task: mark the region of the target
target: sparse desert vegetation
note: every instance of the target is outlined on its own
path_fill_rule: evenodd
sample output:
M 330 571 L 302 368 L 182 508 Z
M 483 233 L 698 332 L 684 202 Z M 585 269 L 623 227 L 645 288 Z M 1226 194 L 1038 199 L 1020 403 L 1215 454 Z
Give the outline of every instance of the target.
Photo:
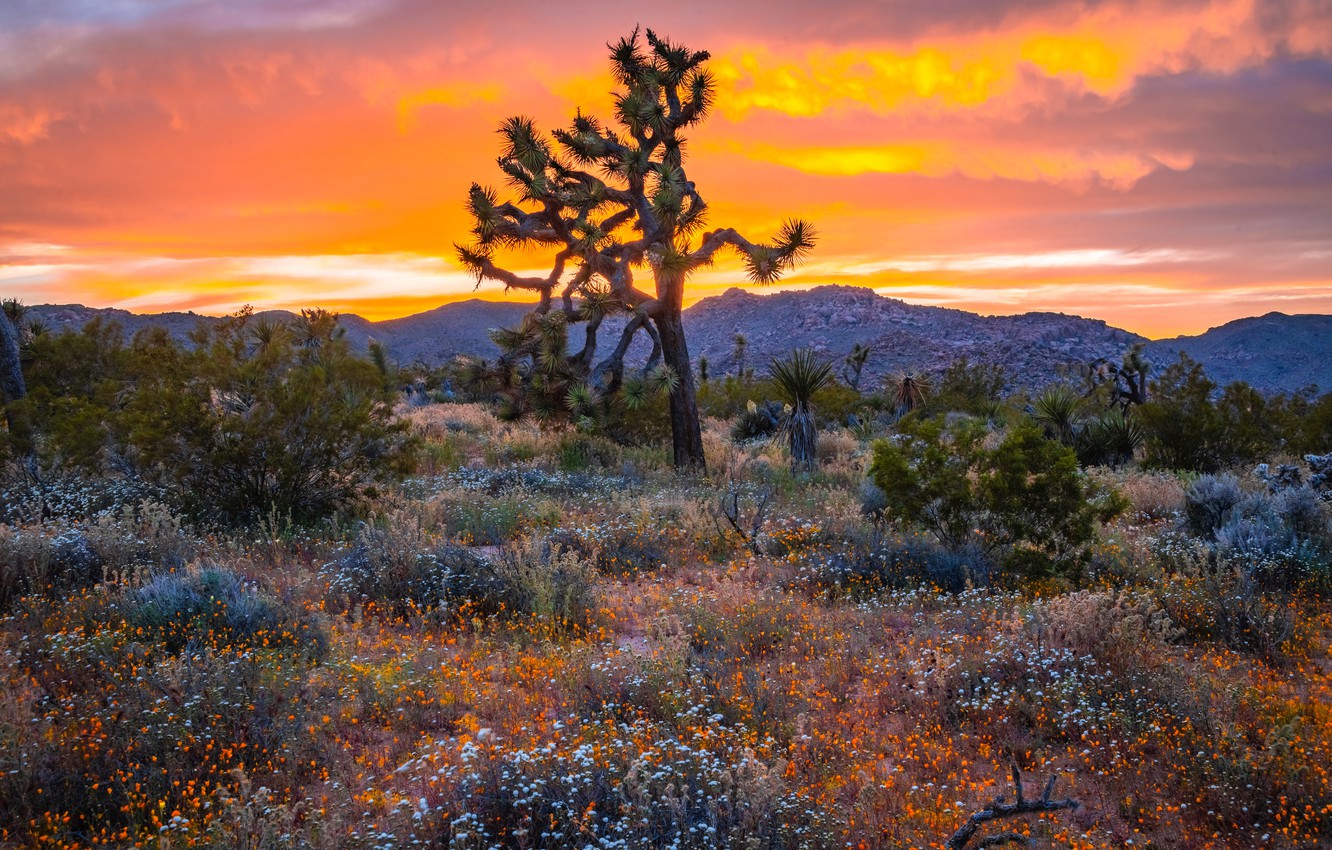
M 764 375 L 714 379 L 699 387 L 709 473 L 676 473 L 665 431 L 631 424 L 665 414 L 659 396 L 642 408 L 608 407 L 595 427 L 500 420 L 483 380 L 449 372 L 460 401 L 401 403 L 396 373 L 342 348 L 331 328 L 316 329 L 317 343 L 239 319 L 227 344 L 186 349 L 156 336 L 121 344 L 105 329 L 32 340 L 24 434 L 8 434 L 0 536 L 0 843 L 25 847 L 874 847 L 939 847 L 1025 773 L 1028 804 L 1048 779 L 1079 805 L 994 823 L 1046 847 L 1320 847 L 1332 840 L 1332 539 L 1325 479 L 1283 446 L 1316 442 L 1317 418 L 1271 398 L 1260 453 L 1219 471 L 1163 470 L 1146 446 L 1171 437 L 1145 427 L 1134 459 L 1113 468 L 1078 465 L 1081 413 L 1060 426 L 984 368 L 960 366 L 902 410 L 900 383 L 854 390 L 837 382 L 816 392 L 817 458 L 792 466 L 781 389 Z M 263 372 L 274 396 L 319 374 L 323 357 L 363 382 L 349 415 L 312 421 L 277 405 L 233 428 L 245 408 L 206 396 L 187 418 L 200 445 L 228 433 L 227 453 L 211 453 L 210 482 L 249 470 L 298 424 L 313 458 L 372 433 L 388 450 L 334 478 L 335 464 L 242 511 L 235 491 L 181 472 L 195 455 L 145 450 L 184 411 L 147 402 L 165 381 Z M 1225 403 L 1192 397 L 1221 436 L 1227 435 Z M 1173 405 L 1170 386 L 1153 383 L 1149 404 Z M 179 371 L 147 373 L 136 365 L 148 356 Z M 42 369 L 78 353 L 87 367 Z M 277 464 L 255 486 L 287 479 Z

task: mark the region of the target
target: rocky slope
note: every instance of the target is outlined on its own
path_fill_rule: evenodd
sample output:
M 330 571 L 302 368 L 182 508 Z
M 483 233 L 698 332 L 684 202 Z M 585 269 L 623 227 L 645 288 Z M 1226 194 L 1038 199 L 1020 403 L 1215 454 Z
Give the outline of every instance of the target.
M 1209 377 L 1221 386 L 1239 379 L 1265 389 L 1292 392 L 1316 384 L 1324 393 L 1332 389 L 1332 316 L 1311 314 L 1291 315 L 1274 312 L 1262 316 L 1236 320 L 1196 336 L 1187 336 L 1153 342 L 1148 348 L 1149 355 L 1158 368 L 1175 359 L 1180 351 L 1204 364 Z

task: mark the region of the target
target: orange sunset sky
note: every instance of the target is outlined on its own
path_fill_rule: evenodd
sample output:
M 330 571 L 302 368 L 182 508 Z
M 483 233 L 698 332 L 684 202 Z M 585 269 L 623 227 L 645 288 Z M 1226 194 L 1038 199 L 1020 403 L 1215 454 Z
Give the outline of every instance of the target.
M 1332 312 L 1332 1 L 978 0 L 756 0 L 651 4 L 584 2 L 453 3 L 436 0 L 5 0 L 0 5 L 0 295 L 29 302 L 226 313 L 240 307 L 322 306 L 387 319 L 473 296 L 474 280 L 458 268 L 451 245 L 468 239 L 463 200 L 472 180 L 503 187 L 495 128 L 502 117 L 523 112 L 547 128 L 563 125 L 577 107 L 606 116 L 611 86 L 605 44 L 641 24 L 712 55 L 720 92 L 712 117 L 690 134 L 687 169 L 711 207 L 711 222 L 766 240 L 787 216 L 811 219 L 822 234 L 818 250 L 780 285 L 857 284 L 906 300 L 994 313 L 1052 310 L 1091 316 L 1154 337 L 1197 332 L 1234 318 L 1268 312 Z M 692 279 L 691 298 L 704 297 L 745 281 L 738 263 L 727 261 Z M 487 283 L 481 297 L 504 297 Z

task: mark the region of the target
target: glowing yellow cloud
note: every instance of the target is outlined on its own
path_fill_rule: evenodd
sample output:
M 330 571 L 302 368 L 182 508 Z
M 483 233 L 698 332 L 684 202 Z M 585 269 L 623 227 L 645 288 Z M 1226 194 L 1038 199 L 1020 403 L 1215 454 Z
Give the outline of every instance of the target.
M 917 173 L 933 177 L 957 174 L 976 179 L 1007 179 L 1086 187 L 1095 182 L 1125 191 L 1162 165 L 1180 171 L 1192 165 L 1192 157 L 1186 154 L 1125 154 L 998 147 L 994 145 L 936 141 L 914 144 L 893 144 L 878 146 L 783 146 L 768 144 L 748 144 L 732 141 L 724 149 L 757 161 L 774 163 L 814 175 L 849 176 L 870 173 Z
M 406 132 L 415 126 L 417 114 L 424 107 L 436 105 L 455 107 L 465 107 L 481 102 L 494 102 L 500 100 L 504 88 L 496 84 L 479 85 L 467 83 L 432 86 L 407 93 L 399 98 L 397 104 L 398 128 L 400 132 Z
M 1057 18 L 1035 16 L 991 32 L 931 39 L 928 44 L 864 44 L 837 51 L 815 48 L 793 58 L 779 58 L 764 46 L 738 46 L 717 57 L 712 65 L 719 82 L 718 108 L 735 122 L 754 110 L 768 110 L 798 117 L 812 117 L 831 110 L 861 109 L 884 114 L 905 109 L 958 111 L 984 106 L 1004 108 L 1039 102 L 1050 95 L 1046 87 L 1031 84 L 1032 75 L 1060 81 L 1073 88 L 1113 98 L 1125 94 L 1140 75 L 1197 68 L 1227 73 L 1262 63 L 1292 46 L 1264 31 L 1253 0 L 1221 0 L 1200 8 L 1167 6 L 1146 11 L 1131 5 L 1111 4 Z M 1300 34 L 1298 50 L 1326 56 L 1332 54 L 1331 23 Z
M 719 58 L 713 66 L 719 83 L 718 107 L 732 120 L 739 120 L 752 109 L 768 109 L 795 116 L 810 117 L 831 109 L 854 105 L 882 112 L 890 111 L 910 100 L 927 100 L 950 106 L 974 106 L 992 97 L 1004 85 L 1005 69 L 991 57 L 964 57 L 929 47 L 905 53 L 889 50 L 856 50 L 833 53 L 814 52 L 798 62 L 778 62 L 767 49 L 757 47 Z

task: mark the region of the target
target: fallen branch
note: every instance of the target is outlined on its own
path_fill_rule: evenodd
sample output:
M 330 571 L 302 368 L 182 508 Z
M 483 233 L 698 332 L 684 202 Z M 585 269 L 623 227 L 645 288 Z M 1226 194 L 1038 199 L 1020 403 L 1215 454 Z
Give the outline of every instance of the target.
M 945 844 L 946 850 L 963 850 L 983 825 L 989 822 L 1028 814 L 1077 809 L 1081 803 L 1070 798 L 1059 800 L 1051 800 L 1057 777 L 1051 775 L 1039 800 L 1029 801 L 1025 799 L 1020 770 L 1015 764 L 1012 769 L 1012 779 L 1016 794 L 1016 803 L 1006 804 L 1002 796 L 995 799 L 989 807 L 971 815 L 967 821 Z M 1015 832 L 1007 832 L 980 839 L 975 846 L 979 848 L 994 847 L 1012 843 L 1024 845 L 1029 844 L 1028 837 Z
M 771 490 L 764 488 L 757 494 L 755 509 L 747 523 L 742 522 L 742 513 L 740 501 L 743 489 L 733 482 L 720 500 L 721 511 L 734 531 L 755 556 L 762 554 L 758 539 L 766 520 L 772 494 Z M 749 525 L 749 530 L 744 529 L 744 525 Z

